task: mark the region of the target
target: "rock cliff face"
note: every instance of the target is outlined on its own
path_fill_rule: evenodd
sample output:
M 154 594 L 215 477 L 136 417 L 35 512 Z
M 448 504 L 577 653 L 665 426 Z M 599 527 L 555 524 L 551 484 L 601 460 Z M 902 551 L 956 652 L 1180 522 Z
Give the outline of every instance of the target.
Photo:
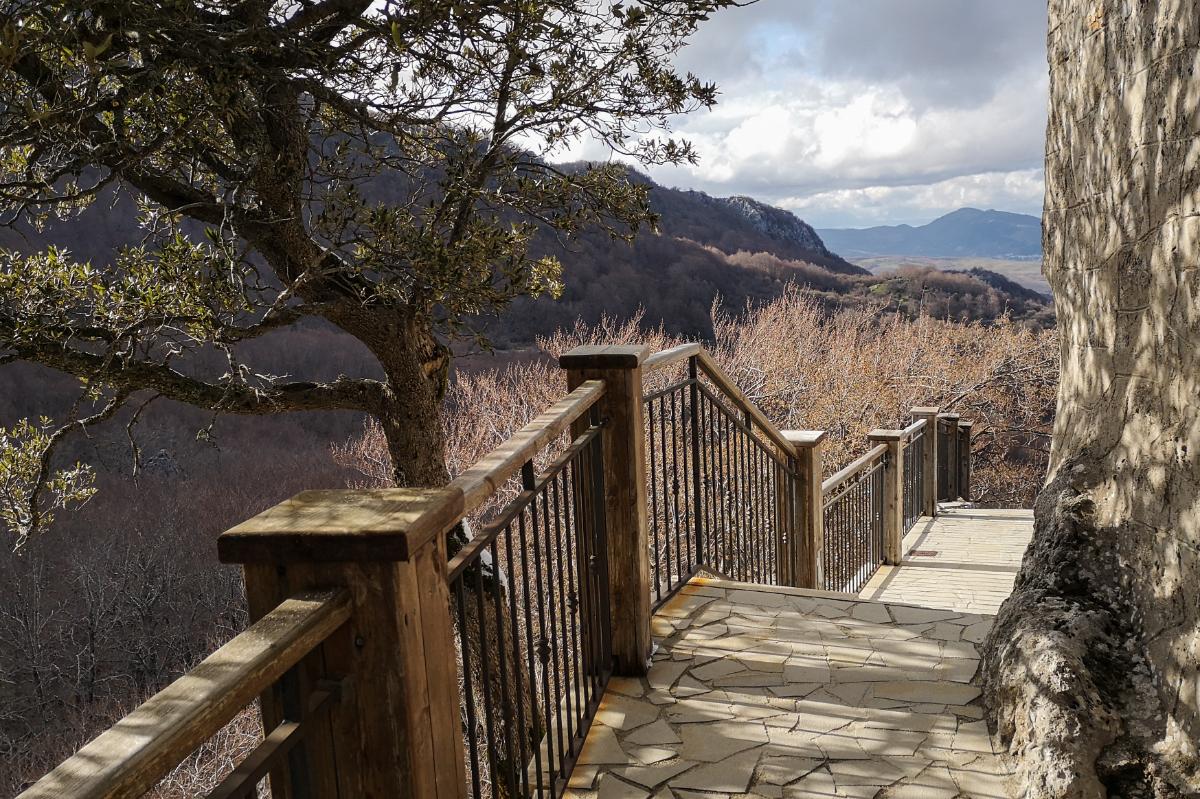
M 1193 0 L 1049 0 L 1051 84 L 1046 164 L 1045 269 L 1056 299 L 1063 364 L 1049 482 L 1038 503 L 1036 535 L 1012 596 L 1002 609 L 984 655 L 985 696 L 997 736 L 1016 758 L 1020 783 L 1029 797 L 1200 796 L 1200 472 L 1200 2 Z
M 747 219 L 758 230 L 773 239 L 792 243 L 802 248 L 828 257 L 833 255 L 813 228 L 790 212 L 761 202 L 746 196 L 734 196 L 727 198 L 714 198 L 718 202 L 736 211 Z

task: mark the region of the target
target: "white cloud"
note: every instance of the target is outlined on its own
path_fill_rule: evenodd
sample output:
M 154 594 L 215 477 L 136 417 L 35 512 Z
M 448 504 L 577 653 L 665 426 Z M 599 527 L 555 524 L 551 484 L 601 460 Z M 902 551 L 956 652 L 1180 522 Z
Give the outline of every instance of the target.
M 880 224 L 922 224 L 949 210 L 964 207 L 995 208 L 1039 215 L 1044 189 L 1043 173 L 1039 168 L 1000 173 L 986 173 L 960 176 L 930 184 L 899 186 L 873 186 L 855 189 L 840 189 L 801 196 L 777 198 L 777 204 L 796 213 L 818 227 L 835 227 L 844 225 L 865 226 Z
M 1000 4 L 952 0 L 874 0 L 821 4 L 781 0 L 762 0 L 753 6 L 719 12 L 680 56 L 679 65 L 719 84 L 722 98 L 716 110 L 675 119 L 676 132 L 694 142 L 702 158 L 699 165 L 653 169 L 650 175 L 663 184 L 700 189 L 717 195 L 746 194 L 804 212 L 806 218 L 825 226 L 924 221 L 965 204 L 1037 213 L 1041 203 L 1040 175 L 1046 110 L 1045 5 L 1039 0 L 1012 0 Z M 589 144 L 573 150 L 573 157 L 605 157 Z

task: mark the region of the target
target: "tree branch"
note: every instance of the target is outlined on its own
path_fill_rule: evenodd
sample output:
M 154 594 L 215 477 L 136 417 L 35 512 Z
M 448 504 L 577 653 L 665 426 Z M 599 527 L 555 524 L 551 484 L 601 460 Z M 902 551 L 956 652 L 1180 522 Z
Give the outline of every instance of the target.
M 37 362 L 78 377 L 106 382 L 119 391 L 152 390 L 167 398 L 214 411 L 243 415 L 262 415 L 283 412 L 322 410 L 350 410 L 373 413 L 385 402 L 389 392 L 385 384 L 375 380 L 340 377 L 329 383 L 295 381 L 261 388 L 233 383 L 214 384 L 190 377 L 163 364 L 146 361 L 123 362 L 110 356 L 79 351 L 53 342 L 38 343 L 16 347 L 16 354 L 22 359 Z
M 48 483 L 53 453 L 71 431 L 82 430 L 111 418 L 120 408 L 128 397 L 130 392 L 122 389 L 100 410 L 91 416 L 75 420 L 62 426 L 51 435 L 46 447 L 41 454 L 38 473 L 29 496 L 28 512 L 30 523 L 30 532 L 37 530 L 41 521 L 42 511 L 39 505 L 39 500 Z

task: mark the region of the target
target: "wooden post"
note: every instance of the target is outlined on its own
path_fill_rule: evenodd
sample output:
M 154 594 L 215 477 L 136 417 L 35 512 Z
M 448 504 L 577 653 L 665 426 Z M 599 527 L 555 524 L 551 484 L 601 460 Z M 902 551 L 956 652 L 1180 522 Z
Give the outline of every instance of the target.
M 606 392 L 596 405 L 604 428 L 604 460 L 605 508 L 614 673 L 624 676 L 641 676 L 648 670 L 652 647 L 650 565 L 647 513 L 645 437 L 641 363 L 650 353 L 646 346 L 580 346 L 560 357 L 560 366 L 567 371 L 568 387 L 572 390 L 587 380 L 604 380 Z M 576 426 L 586 425 L 581 419 Z
M 300 773 L 295 766 L 271 774 L 274 797 L 412 796 L 463 799 L 466 787 L 455 649 L 447 582 L 445 536 L 437 534 L 408 535 L 408 523 L 447 502 L 446 492 L 433 489 L 390 489 L 366 491 L 312 491 L 303 493 L 233 528 L 217 539 L 220 561 L 243 564 L 250 621 L 260 618 L 288 597 L 308 589 L 345 587 L 353 598 L 350 620 L 293 669 L 292 673 L 260 698 L 264 725 L 269 730 L 302 707 L 315 687 L 334 679 L 348 686 L 325 723 L 304 739 Z
M 874 446 L 884 442 L 888 446 L 887 463 L 884 472 L 884 495 L 883 502 L 884 524 L 884 562 L 889 565 L 899 565 L 902 559 L 903 517 L 903 430 L 872 430 L 868 437 Z
M 958 483 L 960 496 L 965 501 L 971 501 L 971 441 L 973 422 L 959 420 L 958 425 L 958 442 L 959 474 Z
M 791 523 L 789 555 L 790 561 L 790 586 L 820 590 L 823 586 L 823 551 L 824 547 L 822 477 L 823 468 L 822 453 L 826 431 L 783 431 L 783 435 L 795 450 L 788 464 L 797 477 L 791 489 L 789 519 Z
M 947 477 L 947 501 L 957 501 L 960 495 L 959 486 L 959 475 L 958 464 L 959 460 L 958 449 L 959 437 L 956 432 L 960 414 L 952 413 L 939 413 L 938 418 L 946 422 L 948 430 L 947 434 L 946 459 L 945 469 Z
M 937 514 L 937 446 L 938 424 L 937 420 L 939 408 L 930 406 L 912 407 L 911 413 L 914 420 L 925 419 L 926 425 L 922 450 L 919 456 L 923 458 L 924 488 L 922 500 L 922 514 L 934 518 Z

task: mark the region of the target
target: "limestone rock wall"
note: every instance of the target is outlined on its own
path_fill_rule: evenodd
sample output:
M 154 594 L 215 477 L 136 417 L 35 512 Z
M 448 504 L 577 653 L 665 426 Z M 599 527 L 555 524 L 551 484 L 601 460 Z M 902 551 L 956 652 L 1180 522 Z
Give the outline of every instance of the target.
M 1106 612 L 1121 616 L 1137 661 L 1146 664 L 1164 723 L 1151 747 L 1183 774 L 1194 766 L 1200 739 L 1200 233 L 1200 0 L 1050 0 L 1048 52 L 1052 80 L 1046 158 L 1047 191 L 1044 222 L 1045 270 L 1054 293 L 1062 339 L 1062 373 L 1049 483 L 1037 535 L 1046 539 L 1064 535 L 1051 510 L 1067 501 L 1080 512 L 1089 535 L 1115 554 L 1114 566 L 1101 577 L 1116 584 Z M 1040 567 L 1026 560 L 1027 583 L 1039 582 L 1045 592 L 1070 594 L 1062 580 L 1032 577 Z

